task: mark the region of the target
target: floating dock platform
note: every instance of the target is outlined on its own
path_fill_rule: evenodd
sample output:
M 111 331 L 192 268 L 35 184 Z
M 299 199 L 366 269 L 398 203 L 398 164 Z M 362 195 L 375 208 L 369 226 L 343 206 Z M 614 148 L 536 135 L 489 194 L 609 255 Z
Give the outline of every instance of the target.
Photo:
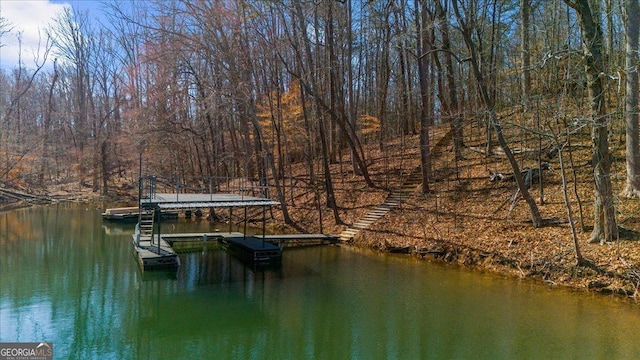
M 136 205 L 136 207 L 109 208 L 105 210 L 105 211 L 102 215 L 103 220 L 125 222 L 134 222 L 138 220 L 139 216 L 139 209 Z
M 282 248 L 262 238 L 255 236 L 247 236 L 245 237 L 223 237 L 222 242 L 226 245 L 229 252 L 244 262 L 254 266 L 274 266 L 281 265 L 282 257 Z
M 121 208 L 109 208 L 105 210 L 102 214 L 103 220 L 112 222 L 131 223 L 137 222 L 139 218 L 140 212 L 138 207 L 123 207 Z M 162 219 L 166 220 L 177 219 L 178 217 L 178 211 L 167 211 L 162 213 Z
M 177 268 L 181 264 L 177 254 L 168 242 L 161 238 L 159 246 L 157 236 L 152 243 L 151 237 L 141 237 L 138 244 L 136 240 L 136 234 L 133 235 L 133 242 L 135 254 L 138 261 L 143 270 L 164 269 Z

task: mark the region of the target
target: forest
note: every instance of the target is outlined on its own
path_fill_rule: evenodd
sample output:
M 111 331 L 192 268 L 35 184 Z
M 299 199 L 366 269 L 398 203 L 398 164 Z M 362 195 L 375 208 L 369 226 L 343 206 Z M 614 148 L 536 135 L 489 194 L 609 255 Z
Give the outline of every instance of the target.
M 126 200 L 137 194 L 139 170 L 199 192 L 217 178 L 239 178 L 269 185 L 272 197 L 281 203 L 274 216 L 284 224 L 308 231 L 340 231 L 404 185 L 416 185 L 412 200 L 356 240 L 378 249 L 429 255 L 451 261 L 508 268 L 517 274 L 637 297 L 640 263 L 639 238 L 640 150 L 638 128 L 638 47 L 640 10 L 638 0 L 416 0 L 340 1 L 164 0 L 137 2 L 102 0 L 100 18 L 67 6 L 42 33 L 40 56 L 23 55 L 12 69 L 0 69 L 0 201 L 9 202 L 15 193 L 38 195 L 89 193 L 99 199 Z M 19 36 L 14 23 L 0 17 L 0 39 Z M 519 239 L 504 239 L 504 232 L 522 233 Z

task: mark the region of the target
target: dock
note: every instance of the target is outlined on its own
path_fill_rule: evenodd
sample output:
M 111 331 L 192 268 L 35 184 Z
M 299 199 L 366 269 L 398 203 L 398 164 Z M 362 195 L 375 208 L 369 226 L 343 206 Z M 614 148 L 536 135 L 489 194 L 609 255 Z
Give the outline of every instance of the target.
M 186 209 L 209 208 L 232 207 L 243 207 L 266 206 L 279 205 L 279 202 L 266 198 L 236 194 L 217 193 L 209 194 L 191 194 L 169 193 L 162 193 L 160 194 L 155 194 L 151 197 L 141 199 L 141 203 L 143 207 L 150 207 L 154 206 L 163 210 L 170 209 Z
M 319 245 L 337 243 L 339 239 L 338 235 L 316 234 L 286 234 L 264 235 L 248 235 L 238 232 L 213 232 L 211 233 L 168 233 L 160 236 L 160 253 L 158 253 L 157 236 L 153 241 L 148 237 L 141 237 L 140 244 L 136 246 L 136 235 L 133 236 L 134 245 L 139 263 L 144 270 L 178 267 L 180 263 L 177 253 L 173 247 L 176 243 L 186 242 L 203 245 L 211 241 L 216 241 L 224 245 L 227 251 L 241 260 L 253 266 L 272 265 L 277 265 L 281 263 L 283 247 L 295 245 Z
M 150 237 L 141 237 L 139 241 L 137 241 L 137 234 L 133 234 L 133 242 L 135 254 L 138 261 L 143 270 L 163 269 L 172 268 L 176 268 L 180 265 L 180 261 L 178 255 L 167 241 L 161 238 L 159 245 L 157 244 L 158 238 L 154 239 L 155 244 Z
M 102 214 L 103 221 L 104 220 L 112 222 L 133 223 L 138 222 L 140 214 L 138 207 L 122 207 L 120 208 L 109 208 L 105 210 Z M 162 212 L 162 218 L 166 220 L 171 219 L 178 219 L 178 213 L 179 212 L 175 211 Z
M 287 247 L 287 244 L 296 245 L 304 245 L 327 244 L 337 243 L 339 240 L 339 235 L 321 234 L 287 234 L 245 235 L 240 232 L 213 232 L 211 233 L 174 233 L 161 235 L 163 239 L 172 245 L 174 242 L 191 241 L 205 242 L 211 240 L 235 241 L 242 238 L 251 237 L 268 242 L 273 243 L 281 247 Z
M 245 236 L 241 237 L 236 236 L 230 237 L 222 238 L 222 242 L 226 245 L 229 252 L 244 262 L 252 266 L 274 266 L 281 265 L 282 255 L 282 248 L 274 244 L 256 236 Z
M 265 229 L 265 216 L 266 208 L 280 203 L 269 198 L 265 186 L 257 191 L 248 191 L 242 185 L 237 189 L 238 193 L 224 193 L 220 192 L 204 193 L 161 193 L 157 192 L 157 178 L 153 176 L 141 177 L 139 189 L 139 206 L 138 215 L 139 219 L 133 238 L 134 251 L 141 268 L 145 270 L 168 268 L 177 268 L 181 263 L 173 245 L 180 242 L 192 249 L 203 246 L 211 240 L 215 240 L 227 251 L 252 266 L 277 265 L 281 264 L 283 247 L 296 244 L 318 245 L 338 242 L 338 236 L 321 234 L 293 234 L 267 235 Z M 228 209 L 230 219 L 234 208 L 244 208 L 245 233 L 231 232 L 231 226 L 229 232 L 166 234 L 162 232 L 162 220 L 165 213 L 193 210 L 223 208 Z M 247 235 L 247 211 L 249 207 L 262 207 L 262 235 Z M 131 217 L 137 208 L 127 208 L 108 212 Z
M 139 209 L 136 205 L 136 207 L 109 208 L 102 213 L 102 217 L 104 220 L 113 221 L 127 222 L 129 221 L 134 222 L 138 220 L 139 214 Z
M 157 242 L 153 243 L 149 238 L 141 238 L 139 246 L 135 246 L 140 264 L 144 270 L 175 267 L 179 266 L 179 260 L 173 246 L 177 243 L 185 242 L 203 245 L 210 241 L 216 241 L 224 245 L 227 251 L 241 260 L 253 266 L 272 266 L 281 264 L 283 247 L 289 244 L 304 245 L 315 245 L 335 243 L 340 239 L 337 235 L 315 234 L 286 234 L 264 235 L 248 235 L 238 232 L 214 232 L 212 233 L 168 233 L 160 236 L 160 246 L 161 254 L 157 254 Z

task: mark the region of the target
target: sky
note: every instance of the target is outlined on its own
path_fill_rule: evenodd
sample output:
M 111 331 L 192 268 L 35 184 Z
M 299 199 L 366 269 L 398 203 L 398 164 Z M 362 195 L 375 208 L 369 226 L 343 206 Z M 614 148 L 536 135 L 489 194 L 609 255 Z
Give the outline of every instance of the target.
M 65 7 L 70 7 L 74 10 L 89 11 L 89 15 L 98 15 L 102 6 L 100 1 L 91 0 L 0 0 L 0 17 L 5 18 L 15 28 L 9 33 L 3 35 L 0 39 L 0 68 L 7 70 L 16 68 L 19 58 L 18 54 L 19 50 L 17 33 L 22 32 L 22 62 L 26 67 L 31 69 L 35 68 L 34 57 L 38 52 L 38 44 L 41 38 L 43 48 L 45 39 L 45 31 L 47 24 L 51 23 L 58 13 L 62 12 Z M 53 60 L 53 56 L 49 56 L 49 61 Z

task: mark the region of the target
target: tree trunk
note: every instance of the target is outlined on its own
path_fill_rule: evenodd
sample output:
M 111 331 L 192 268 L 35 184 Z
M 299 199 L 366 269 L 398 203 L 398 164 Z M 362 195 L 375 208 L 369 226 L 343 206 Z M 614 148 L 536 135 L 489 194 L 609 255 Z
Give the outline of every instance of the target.
M 614 203 L 610 173 L 611 162 L 609 150 L 608 133 L 608 118 L 606 111 L 603 80 L 606 76 L 604 66 L 602 29 L 594 17 L 588 0 L 564 0 L 568 5 L 576 10 L 581 30 L 585 63 L 593 123 L 592 128 L 593 154 L 594 184 L 595 191 L 594 208 L 594 226 L 589 242 L 593 243 L 598 242 L 602 243 L 618 239 L 618 229 L 616 221 Z
M 45 118 L 42 141 L 43 145 L 41 164 L 39 173 L 38 178 L 40 185 L 44 184 L 45 173 L 49 171 L 50 145 L 51 140 L 49 136 L 51 129 L 53 109 L 53 91 L 55 87 L 56 82 L 59 76 L 56 66 L 56 62 L 54 60 L 54 71 L 52 80 L 49 89 L 47 107 Z
M 398 41 L 398 52 L 399 76 L 398 74 L 400 89 L 401 107 L 399 112 L 401 135 L 408 135 L 414 133 L 415 131 L 413 124 L 413 113 L 409 95 L 411 92 L 409 79 L 411 79 L 406 52 L 407 52 L 407 39 L 403 36 Z M 398 23 L 401 34 L 407 32 L 406 17 L 405 12 L 401 11 L 406 5 L 403 0 L 401 0 L 399 6 L 394 8 L 394 19 Z
M 100 144 L 100 158 L 101 172 L 100 170 L 101 176 L 101 195 L 104 196 L 108 195 L 108 183 L 110 167 L 109 165 L 108 142 L 104 139 Z
M 423 193 L 430 192 L 429 183 L 431 176 L 431 157 L 429 139 L 430 118 L 429 113 L 432 112 L 430 98 L 430 87 L 428 75 L 429 61 L 430 57 L 423 53 L 428 42 L 429 30 L 427 27 L 428 17 L 427 2 L 422 0 L 419 21 L 417 18 L 419 33 L 419 38 L 417 43 L 419 56 L 418 61 L 418 69 L 420 85 L 421 103 L 420 147 L 422 174 Z
M 625 110 L 626 124 L 626 171 L 627 175 L 626 186 L 623 195 L 627 197 L 636 197 L 640 196 L 640 156 L 639 133 L 639 102 L 638 98 L 639 87 L 638 68 L 639 34 L 640 6 L 638 0 L 626 0 L 626 56 L 625 64 L 626 74 L 626 106 Z
M 530 95 L 531 80 L 530 67 L 529 39 L 530 15 L 530 0 L 521 0 L 520 8 L 521 14 L 521 54 L 522 76 L 522 99 L 526 109 L 528 105 L 528 99 Z
M 463 159 L 461 150 L 464 146 L 464 126 L 462 118 L 459 113 L 459 108 L 456 79 L 455 78 L 449 31 L 449 24 L 446 11 L 440 0 L 435 2 L 436 6 L 436 16 L 441 28 L 442 38 L 442 50 L 444 54 L 445 73 L 448 101 L 445 101 L 446 105 L 446 114 L 449 118 L 452 134 L 452 140 L 454 153 L 457 160 Z
M 576 265 L 581 266 L 585 264 L 585 261 L 583 257 L 581 252 L 574 220 L 571 204 L 569 197 L 568 190 L 568 185 L 566 174 L 563 154 L 563 150 L 557 136 L 554 135 L 554 144 L 559 148 L 558 155 L 559 159 L 562 183 L 563 198 L 572 235 L 573 242 L 575 253 Z
M 324 173 L 325 185 L 326 197 L 327 195 L 326 202 L 327 206 L 333 210 L 334 219 L 336 224 L 342 224 L 343 222 L 340 218 L 334 193 L 333 185 L 329 163 L 330 157 L 329 159 L 328 147 L 326 137 L 326 131 L 324 127 L 323 119 L 319 117 L 318 120 L 320 137 L 322 149 L 322 160 Z

